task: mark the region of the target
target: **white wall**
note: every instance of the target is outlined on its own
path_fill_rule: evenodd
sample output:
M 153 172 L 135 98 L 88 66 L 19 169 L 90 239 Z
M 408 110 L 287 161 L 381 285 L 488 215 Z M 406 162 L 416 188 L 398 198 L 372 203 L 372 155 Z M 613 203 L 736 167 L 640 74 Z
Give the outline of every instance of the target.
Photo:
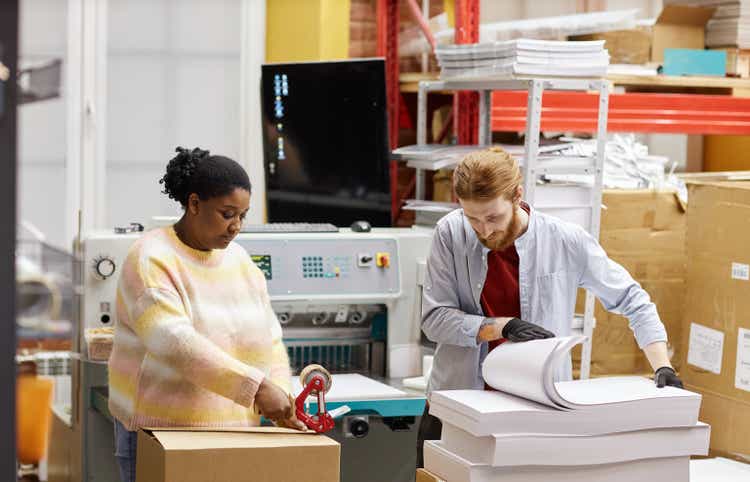
M 107 94 L 107 221 L 109 225 L 121 225 L 136 221 L 144 223 L 153 215 L 179 215 L 179 206 L 160 192 L 162 187 L 158 182 L 176 146 L 199 147 L 240 160 L 240 76 L 241 0 L 109 0 L 109 30 Z
M 66 146 L 64 84 L 63 97 L 19 106 L 17 143 L 18 149 L 18 218 L 32 223 L 45 233 L 50 243 L 69 249 L 70 241 L 63 236 L 65 225 L 65 162 Z M 19 55 L 21 68 L 58 58 L 65 62 L 67 2 L 63 0 L 21 0 L 20 5 L 20 39 Z
M 109 0 L 107 92 L 106 227 L 125 224 L 132 221 L 147 222 L 152 215 L 178 215 L 179 206 L 162 194 L 158 182 L 177 145 L 197 146 L 240 160 L 240 50 L 241 0 Z M 64 236 L 65 221 L 70 214 L 65 212 L 66 107 L 63 88 L 63 97 L 19 107 L 18 147 L 19 151 L 19 217 L 32 223 L 42 230 L 53 244 L 69 249 L 72 241 Z M 55 58 L 65 58 L 67 18 L 66 2 L 58 0 L 22 0 L 21 5 L 20 63 L 26 65 Z

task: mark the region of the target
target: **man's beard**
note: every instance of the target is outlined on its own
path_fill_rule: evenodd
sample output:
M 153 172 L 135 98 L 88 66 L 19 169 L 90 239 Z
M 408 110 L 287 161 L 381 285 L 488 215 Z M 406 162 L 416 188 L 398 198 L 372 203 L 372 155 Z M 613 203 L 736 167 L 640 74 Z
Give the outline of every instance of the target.
M 512 216 L 507 229 L 503 231 L 498 231 L 494 232 L 487 238 L 480 236 L 477 232 L 477 237 L 482 244 L 493 251 L 501 251 L 507 249 L 515 240 L 521 228 L 521 219 L 518 213 L 518 205 L 514 205 Z

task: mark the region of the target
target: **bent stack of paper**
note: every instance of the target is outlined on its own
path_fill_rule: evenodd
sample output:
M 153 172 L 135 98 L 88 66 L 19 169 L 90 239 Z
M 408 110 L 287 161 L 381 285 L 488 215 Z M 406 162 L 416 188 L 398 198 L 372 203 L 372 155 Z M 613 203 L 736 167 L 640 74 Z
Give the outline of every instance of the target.
M 601 481 L 668 480 L 678 482 L 689 481 L 689 456 L 707 454 L 711 427 L 698 421 L 701 398 L 699 394 L 671 387 L 657 388 L 652 381 L 641 377 L 621 377 L 555 382 L 555 374 L 566 361 L 573 346 L 585 340 L 580 335 L 521 343 L 506 343 L 491 351 L 482 366 L 485 382 L 498 391 L 462 390 L 433 392 L 430 399 L 430 413 L 443 421 L 442 440 L 424 442 L 425 468 L 448 482 L 482 482 Z

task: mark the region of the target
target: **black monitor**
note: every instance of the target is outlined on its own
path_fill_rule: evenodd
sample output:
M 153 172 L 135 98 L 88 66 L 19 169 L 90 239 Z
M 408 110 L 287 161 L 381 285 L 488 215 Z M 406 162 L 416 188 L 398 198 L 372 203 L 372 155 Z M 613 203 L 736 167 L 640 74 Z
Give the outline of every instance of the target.
M 261 86 L 264 153 L 268 222 L 320 222 L 348 227 L 354 220 L 368 220 L 372 226 L 391 226 L 391 203 L 384 59 L 362 59 L 354 60 L 263 65 Z

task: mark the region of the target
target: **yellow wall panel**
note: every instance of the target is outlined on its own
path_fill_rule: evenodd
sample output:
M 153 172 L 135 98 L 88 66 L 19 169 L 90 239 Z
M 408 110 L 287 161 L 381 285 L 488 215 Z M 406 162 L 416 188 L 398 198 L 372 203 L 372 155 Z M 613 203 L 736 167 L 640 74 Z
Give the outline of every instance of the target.
M 266 10 L 266 62 L 275 62 L 327 60 L 348 58 L 349 42 L 350 0 L 268 0 Z

